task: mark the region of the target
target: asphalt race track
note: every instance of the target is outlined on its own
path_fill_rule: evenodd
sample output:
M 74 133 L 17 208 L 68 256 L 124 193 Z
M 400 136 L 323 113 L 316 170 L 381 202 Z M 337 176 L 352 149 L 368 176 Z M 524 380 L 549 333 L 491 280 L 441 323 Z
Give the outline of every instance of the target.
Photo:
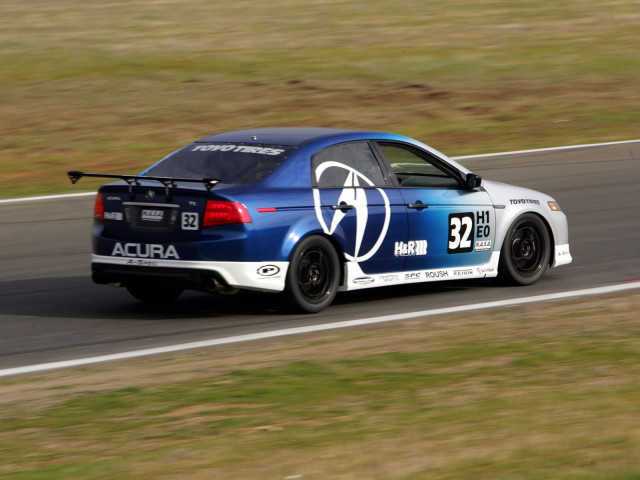
M 505 287 L 479 281 L 454 281 L 437 284 L 419 284 L 339 294 L 333 306 L 317 315 L 289 315 L 280 312 L 277 295 L 249 294 L 224 297 L 188 292 L 167 309 L 151 309 L 135 301 L 125 290 L 95 285 L 90 281 L 90 233 L 93 196 L 0 204 L 0 369 L 270 330 L 512 298 L 636 281 L 640 278 L 640 146 L 639 142 L 463 159 L 462 163 L 485 178 L 540 190 L 555 197 L 568 217 L 573 264 L 548 271 L 540 283 L 530 287 Z

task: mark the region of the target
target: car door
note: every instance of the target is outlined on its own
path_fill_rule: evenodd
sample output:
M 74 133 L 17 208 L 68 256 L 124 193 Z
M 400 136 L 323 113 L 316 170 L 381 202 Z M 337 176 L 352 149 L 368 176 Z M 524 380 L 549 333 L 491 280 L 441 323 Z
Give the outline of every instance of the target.
M 389 164 L 397 180 L 398 189 L 406 206 L 408 226 L 408 239 L 396 244 L 396 251 L 405 257 L 404 270 L 409 271 L 440 269 L 454 267 L 465 267 L 487 263 L 493 250 L 495 226 L 495 214 L 493 205 L 488 194 L 481 188 L 470 190 L 464 188 L 459 171 L 427 152 L 411 145 L 395 142 L 377 142 L 380 151 Z M 423 245 L 426 241 L 426 248 L 412 249 L 410 245 Z M 457 276 L 464 276 L 464 270 L 456 270 Z
M 404 260 L 394 254 L 394 240 L 399 234 L 402 238 L 407 235 L 407 219 L 405 203 L 401 194 L 390 181 L 388 177 L 389 172 L 383 169 L 369 142 L 356 141 L 337 144 L 324 149 L 314 155 L 312 159 L 313 191 L 316 215 L 324 232 L 332 236 L 340 245 L 347 260 L 351 262 L 357 262 L 364 273 L 369 274 L 400 271 Z

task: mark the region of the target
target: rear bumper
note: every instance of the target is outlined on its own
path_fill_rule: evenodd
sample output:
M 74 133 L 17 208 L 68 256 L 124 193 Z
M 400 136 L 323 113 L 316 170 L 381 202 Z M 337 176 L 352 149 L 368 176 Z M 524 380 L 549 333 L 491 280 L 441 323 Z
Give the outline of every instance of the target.
M 103 256 L 93 254 L 92 259 L 92 278 L 95 283 L 104 284 L 112 284 L 119 283 L 124 285 L 156 282 L 178 284 L 187 289 L 211 291 L 214 284 L 245 289 L 276 292 L 284 290 L 288 262 L 220 262 L 130 258 Z

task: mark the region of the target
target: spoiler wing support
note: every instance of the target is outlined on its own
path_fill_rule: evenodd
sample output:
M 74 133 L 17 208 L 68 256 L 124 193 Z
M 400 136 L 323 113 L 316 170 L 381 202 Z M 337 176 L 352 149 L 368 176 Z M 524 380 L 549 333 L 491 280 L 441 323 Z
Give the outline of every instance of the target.
M 68 171 L 68 175 L 73 185 L 83 177 L 109 178 L 123 180 L 128 183 L 130 199 L 134 197 L 133 190 L 133 186 L 139 186 L 141 180 L 150 181 L 156 181 L 164 184 L 167 201 L 170 201 L 171 196 L 170 192 L 170 188 L 176 188 L 176 182 L 202 183 L 209 192 L 221 180 L 210 178 L 194 179 L 166 177 L 143 176 L 135 175 L 106 174 L 94 173 L 88 173 L 77 171 Z

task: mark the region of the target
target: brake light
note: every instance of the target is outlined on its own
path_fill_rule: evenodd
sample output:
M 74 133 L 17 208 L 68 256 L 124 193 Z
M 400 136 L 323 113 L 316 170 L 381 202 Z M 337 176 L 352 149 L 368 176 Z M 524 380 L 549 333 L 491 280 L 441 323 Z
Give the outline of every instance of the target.
M 98 193 L 95 200 L 94 207 L 94 217 L 95 221 L 102 222 L 104 222 L 104 206 L 103 197 L 102 193 Z
M 251 223 L 252 220 L 245 206 L 236 202 L 220 201 L 208 200 L 205 209 L 203 221 L 203 227 L 241 223 Z

